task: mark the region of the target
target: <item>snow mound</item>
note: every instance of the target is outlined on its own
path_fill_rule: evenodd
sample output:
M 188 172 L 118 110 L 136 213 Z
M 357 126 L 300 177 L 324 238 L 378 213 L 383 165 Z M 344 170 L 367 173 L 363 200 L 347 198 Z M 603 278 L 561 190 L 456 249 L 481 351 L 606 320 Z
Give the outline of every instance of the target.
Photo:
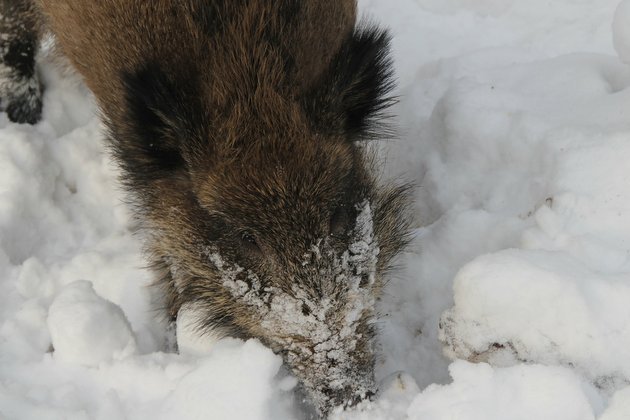
M 613 390 L 630 381 L 630 359 L 624 356 L 630 343 L 630 310 L 627 304 L 630 299 L 630 191 L 628 187 L 630 172 L 626 163 L 630 158 L 630 115 L 625 105 L 630 99 L 630 70 L 607 57 L 591 55 L 571 55 L 537 63 L 502 68 L 500 72 L 485 73 L 483 78 L 463 78 L 445 95 L 433 116 L 432 129 L 444 140 L 429 170 L 429 178 L 451 185 L 435 197 L 443 207 L 483 208 L 487 211 L 522 220 L 522 230 L 513 246 L 519 248 L 477 258 L 459 272 L 454 281 L 455 306 L 442 317 L 440 338 L 445 342 L 449 356 L 502 365 L 526 361 L 572 366 L 602 387 Z
M 54 356 L 61 361 L 71 363 L 93 366 L 105 361 L 122 359 L 136 352 L 136 341 L 130 325 L 120 307 L 98 296 L 95 292 L 90 282 L 84 280 L 74 282 L 63 288 L 50 307 L 47 322 L 54 350 Z
M 630 359 L 626 356 L 630 344 L 630 285 L 627 275 L 606 275 L 589 270 L 580 261 L 561 254 L 551 255 L 547 252 L 509 250 L 478 258 L 461 270 L 455 280 L 455 308 L 446 312 L 442 320 L 442 336 L 453 356 L 470 360 L 489 361 L 496 365 L 513 363 L 517 360 L 572 366 L 602 387 L 612 387 L 630 382 Z
M 215 345 L 207 358 L 202 359 L 200 363 L 177 383 L 177 387 L 167 398 L 152 418 L 165 419 L 231 419 L 229 418 L 260 420 L 274 418 L 274 409 L 273 398 L 275 394 L 273 382 L 282 364 L 282 359 L 253 339 L 244 343 L 238 340 L 226 339 Z
M 630 1 L 624 0 L 619 5 L 616 10 L 613 23 L 613 40 L 615 49 L 623 62 L 630 63 Z
M 450 371 L 454 383 L 444 386 L 433 385 L 426 389 L 413 401 L 408 410 L 408 418 L 416 420 L 426 419 L 437 420 L 457 419 L 462 420 L 594 420 L 597 414 L 593 408 L 601 406 L 602 402 L 595 389 L 581 380 L 568 369 L 547 367 L 535 365 L 531 366 L 524 365 L 501 369 L 494 369 L 485 364 L 474 364 L 461 361 L 451 364 Z
M 630 387 L 627 387 L 622 390 L 617 392 L 613 397 L 610 402 L 609 408 L 606 411 L 598 420 L 625 420 L 630 418 Z
M 338 414 L 332 419 L 357 420 L 404 419 L 421 420 L 425 419 L 438 420 L 458 419 L 464 420 L 594 420 L 604 404 L 603 400 L 594 387 L 569 369 L 539 365 L 522 365 L 506 368 L 496 368 L 484 363 L 475 364 L 459 360 L 449 366 L 452 383 L 448 385 L 431 385 L 421 392 L 412 378 L 404 374 L 398 374 L 387 381 L 380 399 L 372 403 L 366 403 L 352 410 Z M 611 409 L 606 415 L 612 415 L 616 412 Z M 624 407 L 619 407 L 620 414 Z

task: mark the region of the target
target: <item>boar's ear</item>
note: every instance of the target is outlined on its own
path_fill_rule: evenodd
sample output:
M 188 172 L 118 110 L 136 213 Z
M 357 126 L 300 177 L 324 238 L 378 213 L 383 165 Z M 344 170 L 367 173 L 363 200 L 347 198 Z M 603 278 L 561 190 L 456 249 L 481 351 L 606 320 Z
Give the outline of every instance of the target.
M 174 171 L 182 168 L 186 165 L 185 150 L 190 147 L 195 126 L 191 103 L 190 87 L 169 77 L 157 64 L 149 64 L 131 72 L 125 72 L 122 76 L 124 95 L 124 116 L 118 121 L 114 120 L 109 122 L 112 133 L 112 144 L 116 157 L 131 178 L 142 183 L 169 176 Z
M 317 131 L 329 134 L 340 134 L 352 140 L 371 139 L 383 133 L 383 122 L 386 116 L 384 111 L 396 101 L 391 95 L 394 85 L 393 67 L 389 54 L 390 37 L 387 31 L 370 25 L 356 27 L 344 40 L 340 50 L 334 57 L 329 67 L 304 98 L 304 105 Z

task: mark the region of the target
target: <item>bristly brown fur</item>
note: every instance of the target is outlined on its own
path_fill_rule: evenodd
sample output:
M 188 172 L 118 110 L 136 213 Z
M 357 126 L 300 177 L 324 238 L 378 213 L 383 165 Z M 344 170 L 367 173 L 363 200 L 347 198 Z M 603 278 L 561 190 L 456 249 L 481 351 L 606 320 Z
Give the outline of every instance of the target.
M 382 137 L 384 112 L 391 105 L 393 81 L 388 32 L 373 26 L 356 26 L 356 0 L 206 0 L 108 0 L 89 2 L 82 0 L 36 0 L 40 23 L 55 34 L 59 47 L 94 92 L 109 132 L 110 148 L 122 170 L 122 183 L 127 187 L 146 236 L 146 246 L 169 317 L 175 321 L 180 310 L 195 308 L 200 330 L 245 338 L 256 337 L 281 355 L 323 415 L 339 404 L 351 404 L 376 392 L 373 375 L 374 301 L 380 296 L 385 272 L 406 244 L 408 228 L 408 187 L 382 187 L 375 180 L 373 163 L 363 141 Z M 25 34 L 9 33 L 9 39 L 26 39 Z M 29 17 L 36 8 L 28 4 Z

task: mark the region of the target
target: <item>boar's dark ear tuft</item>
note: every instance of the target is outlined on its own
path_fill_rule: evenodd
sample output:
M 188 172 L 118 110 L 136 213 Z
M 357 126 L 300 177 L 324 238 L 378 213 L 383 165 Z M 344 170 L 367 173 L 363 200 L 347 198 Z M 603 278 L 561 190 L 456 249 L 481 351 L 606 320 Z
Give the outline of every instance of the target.
M 356 28 L 344 41 L 339 51 L 333 59 L 327 71 L 305 96 L 304 105 L 316 129 L 323 133 L 344 135 L 351 140 L 370 139 L 383 134 L 384 128 L 385 110 L 396 101 L 390 94 L 395 87 L 393 66 L 389 56 L 390 36 L 387 31 L 372 25 L 363 25 Z
M 180 119 L 183 101 L 182 93 L 160 68 L 158 65 L 146 65 L 137 70 L 122 74 L 122 79 L 125 98 L 125 114 L 122 121 L 113 121 L 109 123 L 112 133 L 112 146 L 118 160 L 129 175 L 138 182 L 149 181 L 167 176 L 185 164 L 182 157 L 180 139 L 184 133 L 178 133 L 177 123 Z

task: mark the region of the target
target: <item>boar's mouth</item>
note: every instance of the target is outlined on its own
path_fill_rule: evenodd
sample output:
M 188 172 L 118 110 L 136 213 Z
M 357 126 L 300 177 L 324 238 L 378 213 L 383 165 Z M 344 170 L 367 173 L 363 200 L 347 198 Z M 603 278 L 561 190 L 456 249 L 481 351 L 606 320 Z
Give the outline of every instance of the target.
M 310 390 L 302 383 L 296 388 L 296 394 L 309 419 L 316 419 L 327 418 L 332 414 L 352 407 L 364 401 L 373 401 L 377 391 L 375 387 L 368 389 L 350 385 L 344 389 L 334 390 L 330 388 L 323 387 L 317 390 Z
M 378 286 L 377 269 L 379 249 L 374 233 L 370 202 L 366 200 L 357 206 L 356 222 L 347 247 L 342 253 L 334 250 L 327 238 L 319 239 L 303 257 L 303 261 L 291 274 L 294 280 L 281 287 L 261 278 L 255 273 L 223 258 L 219 249 L 212 247 L 207 250 L 208 258 L 217 271 L 223 287 L 234 300 L 250 310 L 255 320 L 245 327 L 252 336 L 258 338 L 278 353 L 282 354 L 286 364 L 298 379 L 320 415 L 324 415 L 337 405 L 349 406 L 375 394 L 374 373 L 373 328 L 374 306 Z

